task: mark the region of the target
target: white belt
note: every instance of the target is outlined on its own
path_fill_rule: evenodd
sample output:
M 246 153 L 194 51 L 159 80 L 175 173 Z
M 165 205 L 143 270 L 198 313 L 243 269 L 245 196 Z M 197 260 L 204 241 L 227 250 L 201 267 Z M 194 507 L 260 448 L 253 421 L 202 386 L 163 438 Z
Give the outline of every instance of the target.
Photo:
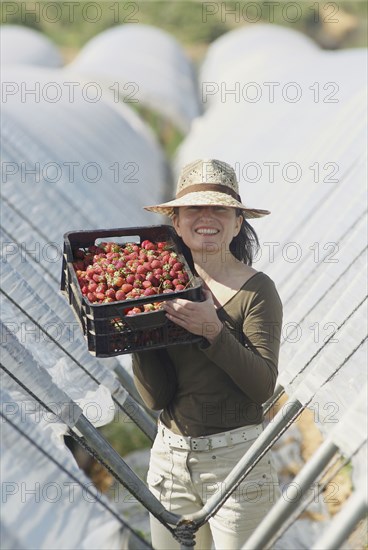
M 197 438 L 180 435 L 174 433 L 167 428 L 159 421 L 158 430 L 165 444 L 173 448 L 197 451 L 208 451 L 212 449 L 229 446 L 246 441 L 249 441 L 257 438 L 262 433 L 263 429 L 262 424 L 245 426 L 234 430 L 216 434 L 207 437 L 201 436 Z

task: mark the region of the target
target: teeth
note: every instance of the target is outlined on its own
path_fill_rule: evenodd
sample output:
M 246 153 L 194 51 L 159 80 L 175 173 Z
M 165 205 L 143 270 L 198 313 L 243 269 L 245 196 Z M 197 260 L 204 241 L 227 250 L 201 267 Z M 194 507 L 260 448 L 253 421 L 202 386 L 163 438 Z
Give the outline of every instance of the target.
M 218 230 L 216 229 L 209 229 L 201 228 L 195 231 L 200 234 L 214 234 L 218 233 Z

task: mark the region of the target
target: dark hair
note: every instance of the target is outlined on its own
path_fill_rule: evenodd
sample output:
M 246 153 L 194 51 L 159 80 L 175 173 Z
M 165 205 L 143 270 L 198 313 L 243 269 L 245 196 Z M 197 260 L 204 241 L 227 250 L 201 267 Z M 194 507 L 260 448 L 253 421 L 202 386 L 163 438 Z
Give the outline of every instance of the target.
M 234 257 L 240 261 L 250 266 L 251 266 L 260 248 L 259 241 L 256 233 L 252 226 L 243 217 L 241 228 L 237 236 L 233 238 L 229 248 Z M 172 239 L 176 247 L 185 257 L 192 271 L 194 271 L 194 264 L 191 252 L 189 248 L 177 234 L 174 228 L 172 228 Z M 236 209 L 236 216 L 243 215 L 241 209 Z M 178 215 L 178 208 L 174 208 L 174 213 Z

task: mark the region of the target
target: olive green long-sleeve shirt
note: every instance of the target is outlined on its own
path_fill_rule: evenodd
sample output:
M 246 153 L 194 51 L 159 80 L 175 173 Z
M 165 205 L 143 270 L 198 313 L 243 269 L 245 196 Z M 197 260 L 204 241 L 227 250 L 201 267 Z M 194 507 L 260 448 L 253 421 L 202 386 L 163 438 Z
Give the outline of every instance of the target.
M 145 351 L 133 354 L 133 371 L 137 388 L 145 402 L 150 408 L 158 410 L 163 409 L 161 419 L 167 427 L 176 433 L 194 437 L 226 431 L 250 424 L 259 424 L 262 420 L 262 405 L 272 394 L 276 383 L 282 319 L 282 303 L 273 282 L 264 272 L 256 272 L 233 297 L 216 311 L 224 327 L 211 344 L 205 339 L 200 343 L 170 346 L 166 349 Z

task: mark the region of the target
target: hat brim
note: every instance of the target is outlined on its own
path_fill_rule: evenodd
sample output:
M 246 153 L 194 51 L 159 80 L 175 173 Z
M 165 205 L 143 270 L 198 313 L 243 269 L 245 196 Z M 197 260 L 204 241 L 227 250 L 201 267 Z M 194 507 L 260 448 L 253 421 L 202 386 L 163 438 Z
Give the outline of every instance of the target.
M 194 191 L 196 192 L 186 194 L 182 197 L 162 204 L 144 207 L 146 210 L 167 215 L 172 217 L 175 207 L 188 206 L 223 206 L 233 208 L 241 209 L 243 213 L 244 218 L 258 218 L 270 214 L 270 211 L 261 209 L 249 208 L 244 205 L 231 196 L 224 193 L 213 191 Z

